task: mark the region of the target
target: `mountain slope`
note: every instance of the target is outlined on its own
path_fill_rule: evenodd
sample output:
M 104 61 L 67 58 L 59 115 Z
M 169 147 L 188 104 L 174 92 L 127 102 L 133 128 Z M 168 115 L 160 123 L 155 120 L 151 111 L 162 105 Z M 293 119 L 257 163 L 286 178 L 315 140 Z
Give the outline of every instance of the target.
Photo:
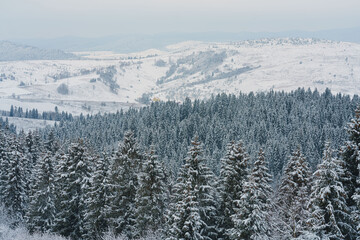
M 58 60 L 73 59 L 77 57 L 70 53 L 66 53 L 60 50 L 54 50 L 42 49 L 35 47 L 25 45 L 17 44 L 12 42 L 6 41 L 0 41 L 0 61 L 9 61 L 32 60 Z
M 158 99 L 167 100 L 183 101 L 186 97 L 204 99 L 209 98 L 213 94 L 223 93 L 234 94 L 274 90 L 291 91 L 300 87 L 316 89 L 322 92 L 329 87 L 333 93 L 340 93 L 352 95 L 360 93 L 360 44 L 309 39 L 266 39 L 229 43 L 185 42 L 169 46 L 163 50 L 150 49 L 146 51 L 127 54 L 118 54 L 111 52 L 80 52 L 75 54 L 83 58 L 76 60 L 55 60 L 0 62 L 0 109 L 8 110 L 10 105 L 53 110 L 55 105 L 61 110 L 71 111 L 74 115 L 80 112 L 92 113 L 114 111 L 124 107 L 128 107 Z

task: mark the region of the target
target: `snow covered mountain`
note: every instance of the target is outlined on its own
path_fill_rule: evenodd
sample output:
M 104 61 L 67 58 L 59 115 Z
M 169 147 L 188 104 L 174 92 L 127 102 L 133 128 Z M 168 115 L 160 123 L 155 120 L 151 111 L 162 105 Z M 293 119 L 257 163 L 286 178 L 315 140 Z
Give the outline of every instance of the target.
M 291 91 L 300 87 L 316 89 L 323 91 L 328 87 L 333 91 L 351 95 L 360 93 L 360 44 L 296 38 L 294 39 L 267 39 L 228 43 L 185 42 L 169 46 L 164 50 L 151 49 L 146 51 L 128 54 L 116 54 L 112 52 L 76 52 L 82 60 L 45 60 L 0 62 L 0 110 L 8 110 L 13 105 L 28 108 L 36 107 L 40 110 L 53 110 L 56 105 L 60 111 L 64 110 L 77 114 L 81 112 L 91 113 L 115 111 L 121 108 L 140 105 L 156 99 L 182 101 L 187 97 L 204 99 L 221 92 L 237 94 L 241 92 L 277 90 Z
M 10 61 L 33 60 L 46 60 L 73 59 L 77 57 L 70 53 L 66 53 L 60 50 L 56 50 L 42 49 L 35 47 L 25 45 L 17 44 L 12 42 L 6 41 L 0 41 L 0 61 Z

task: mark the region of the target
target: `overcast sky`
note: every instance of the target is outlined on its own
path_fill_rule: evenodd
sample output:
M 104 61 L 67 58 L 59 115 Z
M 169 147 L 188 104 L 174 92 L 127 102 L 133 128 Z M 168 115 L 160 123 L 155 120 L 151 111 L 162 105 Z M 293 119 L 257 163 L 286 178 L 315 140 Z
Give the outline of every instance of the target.
M 360 26 L 360 0 L 214 0 L 0 0 L 0 39 L 29 38 L 49 38 L 65 36 L 96 37 L 126 33 L 198 32 L 219 31 L 230 32 L 253 31 L 251 32 L 272 31 L 302 30 L 311 31 L 341 28 L 350 28 Z

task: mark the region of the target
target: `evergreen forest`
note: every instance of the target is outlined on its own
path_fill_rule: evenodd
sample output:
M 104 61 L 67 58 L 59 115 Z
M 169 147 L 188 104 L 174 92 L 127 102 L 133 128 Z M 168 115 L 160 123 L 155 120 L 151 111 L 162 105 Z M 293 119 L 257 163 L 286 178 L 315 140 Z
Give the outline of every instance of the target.
M 155 102 L 146 107 L 112 113 L 63 118 L 53 127 L 33 131 L 16 133 L 14 126 L 10 126 L 6 120 L 0 122 L 0 239 L 16 239 L 2 231 L 2 223 L 12 229 L 24 228 L 32 236 L 48 236 L 52 239 L 90 240 L 150 239 L 185 240 L 243 239 L 248 240 L 284 239 L 359 240 L 360 234 L 360 97 L 332 93 L 327 89 L 324 93 L 300 88 L 291 92 L 265 92 L 234 95 L 220 94 L 205 100 L 186 100 L 182 103 L 172 102 Z

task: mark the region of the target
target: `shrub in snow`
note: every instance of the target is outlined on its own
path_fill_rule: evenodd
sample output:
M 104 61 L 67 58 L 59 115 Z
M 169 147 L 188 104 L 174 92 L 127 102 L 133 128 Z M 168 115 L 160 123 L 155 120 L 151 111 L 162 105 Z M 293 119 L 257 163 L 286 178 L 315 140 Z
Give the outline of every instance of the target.
M 57 92 L 60 94 L 64 95 L 68 95 L 69 93 L 69 89 L 67 84 L 63 83 L 59 85 L 57 89 Z

